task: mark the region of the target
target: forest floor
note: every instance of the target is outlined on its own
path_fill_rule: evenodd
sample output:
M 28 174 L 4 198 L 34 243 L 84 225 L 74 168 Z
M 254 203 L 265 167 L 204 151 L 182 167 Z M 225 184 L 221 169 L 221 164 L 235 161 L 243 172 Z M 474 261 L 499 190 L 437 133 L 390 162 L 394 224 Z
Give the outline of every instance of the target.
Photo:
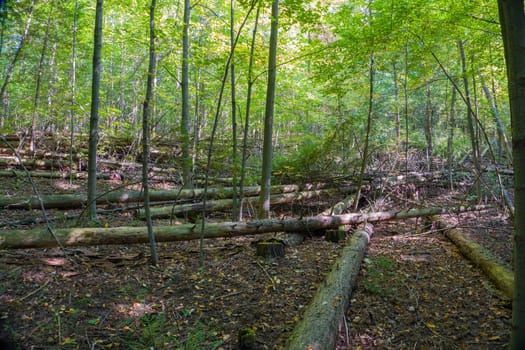
M 148 263 L 149 249 L 147 245 L 66 248 L 66 255 L 59 249 L 35 249 L 0 251 L 0 316 L 4 324 L 4 333 L 9 333 L 23 349 L 238 349 L 238 332 L 249 327 L 255 330 L 256 342 L 254 349 L 280 349 L 345 243 L 330 243 L 319 237 L 311 236 L 303 244 L 287 247 L 285 258 L 266 260 L 256 256 L 254 243 L 261 236 L 245 236 L 229 239 L 204 240 L 204 266 L 199 265 L 200 256 L 199 241 L 159 243 L 160 265 L 152 268 Z M 433 230 L 421 231 L 421 225 L 416 219 L 377 224 L 360 272 L 345 322 L 341 326 L 338 349 L 506 349 L 509 339 L 511 303 L 501 295 L 479 269 L 466 260 L 441 232 Z M 461 229 L 471 238 L 485 246 L 506 265 L 510 265 L 512 222 L 495 210 L 443 217 L 448 223 Z M 75 192 L 84 189 L 82 182 L 70 187 L 65 181 L 37 180 L 42 193 Z M 1 210 L 0 227 L 10 229 L 17 221 L 40 215 L 39 211 Z M 30 186 L 21 179 L 1 179 L 0 195 L 32 193 Z M 100 218 L 103 226 L 144 225 L 125 213 L 115 213 Z M 427 202 L 428 206 L 461 204 L 461 193 L 454 197 L 445 190 L 436 190 L 436 195 Z M 323 202 L 294 203 L 294 214 L 299 205 L 307 206 L 309 211 L 319 212 L 339 200 L 331 199 Z M 288 215 L 290 206 L 279 206 L 275 215 Z M 73 225 L 71 221 L 57 221 L 54 226 Z M 115 187 L 116 183 L 101 181 L 103 187 Z M 43 227 L 41 225 L 23 225 L 19 228 Z M 60 216 L 51 209 L 49 215 Z

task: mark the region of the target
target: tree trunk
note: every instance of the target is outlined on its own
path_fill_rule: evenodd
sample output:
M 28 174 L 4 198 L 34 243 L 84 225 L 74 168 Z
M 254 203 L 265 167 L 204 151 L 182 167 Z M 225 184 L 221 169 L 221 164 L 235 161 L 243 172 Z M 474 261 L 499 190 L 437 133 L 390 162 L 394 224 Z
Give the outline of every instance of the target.
M 189 27 L 191 6 L 190 5 L 190 0 L 184 0 L 183 26 L 182 45 L 182 75 L 181 79 L 182 105 L 182 114 L 180 131 L 182 142 L 183 177 L 183 185 L 185 189 L 189 189 L 193 187 L 192 180 L 192 159 L 190 155 L 190 138 L 189 99 Z
M 507 138 L 506 132 L 500 117 L 499 116 L 499 112 L 494 99 L 482 75 L 481 80 L 486 97 L 489 102 L 491 109 L 493 115 L 495 119 L 497 127 L 497 131 L 500 139 L 503 143 L 505 152 L 509 163 L 507 164 L 512 164 L 513 160 L 512 159 L 512 151 L 511 146 Z
M 86 204 L 87 198 L 87 194 L 63 194 L 61 195 L 45 195 L 41 197 L 43 204 L 46 209 L 55 208 L 69 209 L 81 207 Z M 185 199 L 197 199 L 202 198 L 204 190 L 202 189 L 188 190 L 155 190 L 149 192 L 151 201 L 169 201 Z M 142 202 L 144 197 L 142 191 L 118 191 L 102 194 L 97 194 L 97 201 L 100 203 L 125 203 Z M 40 208 L 40 204 L 37 198 L 31 197 L 0 197 L 0 208 L 21 209 Z M 207 191 L 210 198 L 227 198 L 232 196 L 233 189 L 229 188 L 212 188 Z M 293 185 L 281 185 L 277 186 L 273 186 L 271 190 L 272 194 L 294 192 L 299 190 L 299 186 Z M 254 196 L 260 194 L 260 186 L 244 188 L 244 196 Z M 26 176 L 24 172 L 15 172 L 19 177 Z M 12 171 L 8 172 L 12 175 Z
M 431 94 L 430 85 L 427 85 L 426 90 L 425 118 L 424 126 L 426 143 L 427 172 L 432 172 L 433 143 L 432 136 L 432 113 Z
M 78 0 L 75 0 L 74 15 L 73 21 L 72 36 L 72 42 L 71 65 L 71 94 L 70 117 L 70 126 L 69 159 L 70 183 L 72 185 L 73 177 L 73 167 L 74 161 L 73 154 L 75 123 L 76 94 L 76 69 L 77 47 L 77 28 L 79 7 Z
M 47 23 L 46 27 L 38 66 L 37 71 L 35 91 L 33 102 L 33 107 L 32 120 L 30 134 L 30 143 L 29 150 L 33 153 L 35 150 L 35 141 L 37 129 L 37 124 L 39 117 L 39 107 L 41 87 L 42 77 L 44 69 L 44 62 L 48 46 L 49 34 L 53 12 L 53 8 L 52 4 L 49 8 Z
M 229 237 L 252 234 L 259 234 L 271 232 L 299 232 L 305 234 L 312 232 L 333 228 L 344 225 L 393 220 L 399 220 L 416 217 L 437 215 L 487 209 L 487 206 L 475 206 L 471 207 L 437 208 L 435 207 L 386 212 L 358 213 L 333 216 L 319 216 L 285 219 L 262 220 L 246 222 L 207 223 L 204 233 L 196 224 L 186 224 L 171 226 L 156 226 L 156 242 L 181 241 L 198 239 L 202 237 L 207 238 Z M 121 244 L 125 245 L 149 242 L 146 227 L 132 227 L 98 228 L 91 228 L 66 228 L 53 230 L 56 240 L 46 229 L 24 230 L 6 230 L 0 231 L 0 249 L 18 249 L 58 247 L 58 240 L 64 246 L 80 246 Z
M 513 157 L 515 176 L 515 193 L 514 240 L 514 289 L 512 313 L 511 341 L 510 348 L 516 350 L 525 348 L 525 101 L 524 97 L 525 89 L 525 48 L 522 41 L 525 36 L 525 12 L 523 0 L 498 0 L 499 12 L 507 70 L 513 145 Z
M 246 101 L 246 106 L 243 139 L 242 153 L 241 170 L 241 174 L 239 186 L 240 195 L 239 216 L 238 215 L 239 220 L 242 220 L 243 201 L 244 189 L 244 184 L 246 173 L 246 164 L 248 148 L 249 125 L 251 108 L 251 102 L 252 88 L 254 83 L 253 74 L 253 67 L 255 46 L 261 2 L 259 1 L 257 5 L 257 9 L 255 17 L 255 21 L 250 48 L 250 54 L 248 72 L 248 81 Z
M 266 101 L 265 111 L 264 126 L 263 155 L 262 162 L 261 191 L 258 208 L 259 207 L 258 218 L 268 218 L 270 213 L 270 194 L 273 147 L 273 129 L 274 109 L 276 82 L 276 74 L 277 64 L 276 66 L 277 52 L 278 26 L 279 0 L 272 1 L 272 8 L 270 42 L 268 68 L 268 77 Z
M 90 221 L 96 221 L 96 196 L 97 178 L 96 173 L 97 169 L 97 149 L 99 137 L 98 130 L 99 115 L 98 112 L 100 100 L 101 57 L 102 43 L 103 9 L 103 0 L 97 0 L 96 5 L 96 16 L 94 34 L 94 44 L 92 82 L 91 101 L 91 110 L 89 128 L 90 131 L 88 147 L 88 181 L 87 185 L 88 201 L 88 216 Z
M 151 208 L 151 216 L 155 218 L 166 218 L 182 214 L 193 214 L 204 209 L 208 212 L 223 210 L 233 208 L 233 200 L 231 199 L 223 199 L 198 203 L 194 203 L 168 206 L 165 207 Z M 343 192 L 339 189 L 335 190 L 310 191 L 302 192 L 296 192 L 283 194 L 273 195 L 270 196 L 270 204 L 283 204 L 313 198 L 318 198 L 322 196 L 326 196 Z M 245 203 L 255 205 L 258 201 L 258 197 L 247 197 L 243 199 Z M 146 218 L 144 210 L 138 210 L 138 217 L 142 219 Z M 354 190 L 353 186 L 350 190 Z
M 15 54 L 13 59 L 9 65 L 6 70 L 4 81 L 0 89 L 0 102 L 3 106 L 4 102 L 5 92 L 13 74 L 13 70 L 19 58 L 28 36 L 33 16 L 35 0 L 32 0 L 30 5 L 27 22 L 22 35 L 19 40 Z M 4 12 L 4 16 L 6 15 Z
M 147 76 L 147 80 L 146 95 L 143 106 L 143 155 L 142 176 L 142 180 L 144 203 L 144 215 L 147 222 L 148 239 L 150 246 L 150 263 L 154 266 L 158 265 L 158 258 L 150 208 L 149 183 L 148 176 L 150 152 L 149 143 L 150 136 L 149 123 L 150 117 L 152 113 L 153 90 L 156 67 L 155 38 L 155 12 L 156 0 L 151 0 L 150 11 L 150 31 L 149 54 L 149 64 Z
M 357 230 L 342 251 L 341 255 L 333 265 L 332 269 L 319 288 L 305 311 L 301 321 L 295 327 L 284 349 L 289 350 L 334 350 L 337 343 L 340 325 L 343 321 L 359 271 L 361 263 L 370 240 L 373 230 L 371 225 L 366 225 L 364 229 Z
M 456 122 L 455 119 L 455 106 L 457 91 L 453 86 L 452 91 L 451 102 L 449 114 L 448 127 L 447 152 L 447 161 L 448 175 L 450 190 L 453 190 L 453 183 L 454 185 L 453 176 L 453 169 L 454 153 L 453 155 L 454 147 L 453 141 L 454 139 L 454 131 Z
M 477 140 L 477 135 L 475 129 L 474 117 L 474 112 L 472 106 L 469 86 L 468 79 L 468 75 L 463 44 L 463 41 L 460 40 L 458 43 L 460 53 L 462 70 L 463 79 L 465 91 L 465 101 L 467 105 L 467 122 L 468 130 L 471 142 L 471 151 L 472 159 L 474 166 L 476 180 L 475 185 L 476 194 L 478 201 L 481 200 L 481 185 L 479 177 L 480 176 L 479 153 L 479 148 Z
M 235 65 L 235 30 L 234 26 L 235 12 L 235 0 L 230 0 L 230 39 L 231 61 L 230 70 L 231 92 L 231 109 L 232 131 L 232 186 L 233 190 L 232 205 L 233 203 L 232 211 L 233 215 L 232 219 L 235 221 L 239 220 L 238 198 L 237 189 L 238 174 L 239 168 L 237 140 L 237 124 L 236 111 L 237 107 L 236 98 L 236 88 Z
M 366 131 L 363 149 L 363 153 L 361 161 L 361 166 L 358 180 L 357 181 L 357 191 L 353 205 L 353 210 L 357 211 L 359 205 L 359 201 L 361 193 L 361 188 L 368 160 L 369 148 L 370 137 L 371 131 L 371 125 L 373 117 L 374 109 L 374 81 L 375 71 L 374 60 L 374 56 L 372 53 L 369 58 L 369 96 L 368 113 L 367 120 Z

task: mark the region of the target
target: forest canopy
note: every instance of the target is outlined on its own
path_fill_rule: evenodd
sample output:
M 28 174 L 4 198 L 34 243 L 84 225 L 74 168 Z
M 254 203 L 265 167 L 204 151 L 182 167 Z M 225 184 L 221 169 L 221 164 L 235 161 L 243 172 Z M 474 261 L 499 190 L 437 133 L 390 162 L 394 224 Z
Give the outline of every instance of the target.
M 362 151 L 370 96 L 369 67 L 370 56 L 374 58 L 373 116 L 369 135 L 371 155 L 409 148 L 431 156 L 460 157 L 471 152 L 470 131 L 476 133 L 478 153 L 490 142 L 501 155 L 504 150 L 494 114 L 498 110 L 504 132 L 509 129 L 505 68 L 496 2 L 490 1 L 460 2 L 432 1 L 308 1 L 288 0 L 282 2 L 280 12 L 274 130 L 274 171 L 285 171 L 298 168 L 314 173 L 324 169 L 339 171 L 354 167 Z M 53 132 L 60 135 L 84 134 L 88 132 L 95 8 L 92 1 L 23 1 L 6 1 L 1 9 L 0 63 L 2 67 L 1 112 L 0 128 L 3 133 Z M 269 2 L 254 3 L 244 0 L 236 3 L 199 1 L 191 4 L 189 27 L 189 59 L 190 131 L 198 166 L 211 133 L 223 74 L 230 54 L 231 4 L 234 9 L 233 31 L 238 38 L 232 59 L 236 72 L 236 109 L 239 126 L 244 122 L 247 100 L 247 88 L 251 84 L 249 139 L 249 166 L 259 167 L 267 73 L 267 54 L 271 19 Z M 149 31 L 149 1 L 107 1 L 104 2 L 100 116 L 101 143 L 110 136 L 140 139 L 141 113 L 147 75 Z M 154 84 L 154 101 L 150 124 L 153 139 L 180 140 L 183 1 L 159 1 L 156 10 L 156 35 L 157 69 Z M 217 139 L 224 151 L 231 146 L 232 108 L 229 99 L 224 97 L 218 116 Z M 253 53 L 250 49 L 256 21 L 258 25 Z M 467 106 L 465 88 L 470 89 L 471 109 Z M 249 72 L 250 57 L 253 57 L 253 72 Z M 221 161 L 230 156 L 218 154 Z

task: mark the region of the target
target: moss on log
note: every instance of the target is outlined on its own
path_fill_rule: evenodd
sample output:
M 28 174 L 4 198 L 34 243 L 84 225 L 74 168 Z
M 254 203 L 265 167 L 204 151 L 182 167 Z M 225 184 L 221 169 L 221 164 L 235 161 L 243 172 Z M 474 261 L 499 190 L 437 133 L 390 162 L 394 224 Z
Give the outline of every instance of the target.
M 509 269 L 499 264 L 494 256 L 482 246 L 474 242 L 468 240 L 461 231 L 454 228 L 448 228 L 446 224 L 442 221 L 437 221 L 437 226 L 445 232 L 446 237 L 450 239 L 458 248 L 462 254 L 484 271 L 484 272 L 496 286 L 500 290 L 503 292 L 506 297 L 512 299 L 513 295 L 513 289 L 514 281 L 513 272 Z
M 286 345 L 284 350 L 334 350 L 338 337 L 339 325 L 343 318 L 349 302 L 366 248 L 373 230 L 370 224 L 363 229 L 355 231 L 344 248 L 339 258 L 334 264 L 332 269 L 306 309 L 302 319 L 294 329 Z

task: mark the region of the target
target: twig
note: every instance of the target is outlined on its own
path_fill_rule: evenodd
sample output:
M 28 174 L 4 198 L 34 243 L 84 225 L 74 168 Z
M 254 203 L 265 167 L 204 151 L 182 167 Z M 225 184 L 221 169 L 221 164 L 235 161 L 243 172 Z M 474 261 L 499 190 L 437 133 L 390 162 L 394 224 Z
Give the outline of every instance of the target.
M 257 265 L 261 268 L 271 282 L 272 283 L 272 287 L 275 292 L 276 289 L 275 282 L 271 276 L 269 274 L 265 268 L 257 261 L 256 260 Z
M 18 299 L 17 301 L 22 301 L 28 298 L 36 293 L 47 286 L 49 283 L 49 279 L 48 281 L 38 288 L 34 290 L 28 294 Z

